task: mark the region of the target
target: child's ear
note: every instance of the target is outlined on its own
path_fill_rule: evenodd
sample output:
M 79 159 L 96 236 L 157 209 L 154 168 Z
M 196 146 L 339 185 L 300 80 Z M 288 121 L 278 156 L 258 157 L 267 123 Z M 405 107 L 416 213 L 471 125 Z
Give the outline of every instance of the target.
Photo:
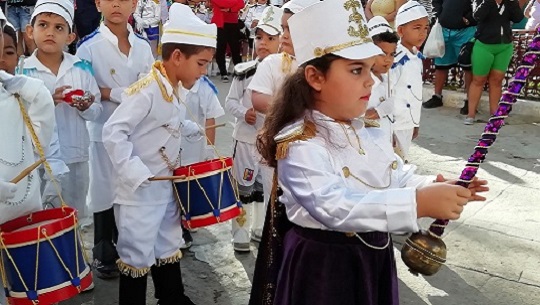
M 321 91 L 323 83 L 325 82 L 325 78 L 323 74 L 316 68 L 314 66 L 308 65 L 305 69 L 304 74 L 305 78 L 308 83 L 314 90 L 318 92 Z
M 101 12 L 100 3 L 102 2 L 99 0 L 95 0 L 95 4 L 98 12 Z
M 400 38 L 404 37 L 403 36 L 403 26 L 398 26 L 397 29 L 397 33 Z
M 32 25 L 28 24 L 27 26 L 26 24 L 26 33 L 28 36 L 32 41 L 34 40 L 33 35 L 33 31 L 34 29 Z
M 67 46 L 68 45 L 72 44 L 75 40 L 77 35 L 76 36 L 75 32 L 72 31 L 68 36 L 67 42 Z

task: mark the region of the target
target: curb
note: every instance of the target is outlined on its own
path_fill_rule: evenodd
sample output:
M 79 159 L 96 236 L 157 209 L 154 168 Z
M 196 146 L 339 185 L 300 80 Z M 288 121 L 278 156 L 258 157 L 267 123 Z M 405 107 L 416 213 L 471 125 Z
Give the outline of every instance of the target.
M 536 119 L 540 119 L 540 101 L 535 101 L 520 99 L 518 101 L 512 108 L 512 115 L 517 115 L 531 117 Z M 445 107 L 459 108 L 463 107 L 463 103 L 466 97 L 465 93 L 461 91 L 443 90 L 443 103 Z M 489 103 L 487 93 L 484 93 L 481 99 L 479 108 L 482 112 L 487 113 L 489 112 Z M 424 85 L 423 92 L 424 101 L 427 101 L 433 94 L 434 90 L 432 85 Z

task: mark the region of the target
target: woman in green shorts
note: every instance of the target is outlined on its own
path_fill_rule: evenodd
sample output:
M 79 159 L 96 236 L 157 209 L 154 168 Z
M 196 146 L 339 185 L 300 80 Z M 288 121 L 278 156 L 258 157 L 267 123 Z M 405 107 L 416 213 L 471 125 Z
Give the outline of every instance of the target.
M 477 107 L 481 97 L 484 86 L 487 80 L 489 87 L 489 92 L 490 114 L 494 113 L 502 94 L 502 85 L 505 73 L 508 67 L 513 54 L 513 49 L 511 23 L 517 23 L 521 21 L 524 16 L 519 4 L 518 0 L 474 0 L 473 12 L 473 16 L 478 22 L 475 42 L 472 54 L 472 69 L 473 79 L 469 89 L 469 112 L 463 124 L 472 125 L 474 121 Z

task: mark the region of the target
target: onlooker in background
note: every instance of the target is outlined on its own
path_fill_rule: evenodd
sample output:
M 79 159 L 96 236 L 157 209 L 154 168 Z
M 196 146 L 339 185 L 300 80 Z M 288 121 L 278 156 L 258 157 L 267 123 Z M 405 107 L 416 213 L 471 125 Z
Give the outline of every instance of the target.
M 30 24 L 32 14 L 37 0 L 7 0 L 7 18 L 9 22 L 13 25 L 17 32 L 18 36 L 18 46 L 17 50 L 19 56 L 23 54 L 29 55 L 33 53 L 35 46 L 33 40 L 29 38 L 26 34 L 26 26 Z
M 529 19 L 525 27 L 526 30 L 533 30 L 537 28 L 540 23 L 540 0 L 531 0 L 531 1 L 527 6 L 525 10 L 525 17 L 529 18 Z
M 473 77 L 469 92 L 469 105 L 468 114 L 463 123 L 469 125 L 474 124 L 477 107 L 485 84 L 487 80 L 489 84 L 489 93 L 490 115 L 495 112 L 502 94 L 502 83 L 513 54 L 513 50 L 511 22 L 517 23 L 521 21 L 524 16 L 517 0 L 474 0 L 473 9 L 473 15 L 478 23 L 475 42 L 472 54 L 472 71 Z
M 262 13 L 269 4 L 269 0 L 258 0 L 254 5 L 250 7 L 248 11 L 244 22 L 248 32 L 249 32 L 248 41 L 249 48 L 248 49 L 248 58 L 252 57 L 253 58 L 257 58 L 256 54 L 252 54 L 253 52 L 253 44 L 255 36 L 255 29 L 261 17 Z
M 138 0 L 137 6 L 135 12 L 133 16 L 135 20 L 136 27 L 138 32 L 142 34 L 149 42 L 151 47 L 154 58 L 158 57 L 157 56 L 157 51 L 160 32 L 159 30 L 159 26 L 161 15 L 161 10 L 160 5 L 157 0 Z
M 474 20 L 472 13 L 472 0 L 433 0 L 434 15 L 442 26 L 445 45 L 445 55 L 441 58 L 435 58 L 435 92 L 431 99 L 422 104 L 424 108 L 434 108 L 443 106 L 442 97 L 442 91 L 448 76 L 449 69 L 455 66 L 458 62 L 458 57 L 462 45 L 469 41 L 473 38 L 476 31 L 476 20 Z M 465 90 L 468 91 L 472 78 L 470 67 L 462 67 L 465 75 Z M 464 115 L 468 113 L 468 101 L 466 98 L 465 104 L 461 111 Z
M 403 4 L 407 2 L 407 0 L 369 0 L 366 5 L 365 10 L 365 15 L 368 20 L 376 16 L 381 16 L 385 18 L 393 28 L 394 26 L 394 21 L 398 10 Z
M 101 18 L 101 13 L 97 9 L 94 0 L 75 0 L 75 5 L 76 7 L 74 20 L 78 37 L 81 39 L 86 36 L 90 34 L 98 28 L 100 24 Z
M 220 71 L 222 81 L 225 82 L 229 81 L 225 58 L 227 46 L 230 48 L 232 63 L 237 64 L 242 61 L 240 47 L 240 33 L 238 21 L 239 19 L 239 12 L 244 6 L 244 0 L 212 0 L 213 14 L 212 23 L 216 24 L 218 29 L 217 38 L 217 48 L 215 57 Z
M 524 30 L 526 25 L 528 21 L 528 18 L 526 17 L 524 18 L 523 18 L 521 22 L 512 24 L 512 29 L 515 30 Z M 526 13 L 525 12 L 527 5 L 531 0 L 518 0 L 519 2 L 519 4 L 522 10 L 522 12 Z

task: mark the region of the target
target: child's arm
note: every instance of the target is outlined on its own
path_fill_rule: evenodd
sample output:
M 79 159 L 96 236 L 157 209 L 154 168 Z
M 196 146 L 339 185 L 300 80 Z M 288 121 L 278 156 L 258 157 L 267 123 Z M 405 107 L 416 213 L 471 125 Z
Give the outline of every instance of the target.
M 214 145 L 215 141 L 216 132 L 216 128 L 209 128 L 211 129 L 206 129 L 207 145 Z M 215 118 L 210 118 L 212 119 L 207 119 L 205 122 L 205 126 L 207 127 L 216 125 L 216 121 Z
M 234 77 L 230 87 L 229 92 L 225 100 L 225 110 L 236 118 L 240 120 L 244 120 L 246 116 L 248 110 L 241 102 L 245 93 L 244 88 L 244 82 L 238 79 L 238 77 Z
M 203 76 L 202 81 L 203 81 L 201 85 L 204 85 L 204 89 L 201 91 L 204 95 L 204 112 L 206 119 L 205 126 L 209 126 L 216 125 L 216 118 L 223 116 L 225 113 L 220 103 L 217 95 L 218 93 L 216 88 L 214 84 L 207 78 Z M 208 145 L 213 145 L 215 142 L 216 128 L 206 129 L 206 134 L 209 140 Z
M 149 97 L 143 93 L 139 93 L 131 96 L 124 95 L 125 102 L 121 103 L 109 119 L 105 124 L 103 130 L 103 143 L 108 153 L 113 166 L 118 175 L 119 183 L 125 183 L 134 191 L 139 187 L 145 185 L 149 178 L 153 176 L 151 172 L 138 156 L 133 156 L 133 144 L 129 141 L 129 137 L 138 125 L 148 114 L 151 109 L 152 102 Z

